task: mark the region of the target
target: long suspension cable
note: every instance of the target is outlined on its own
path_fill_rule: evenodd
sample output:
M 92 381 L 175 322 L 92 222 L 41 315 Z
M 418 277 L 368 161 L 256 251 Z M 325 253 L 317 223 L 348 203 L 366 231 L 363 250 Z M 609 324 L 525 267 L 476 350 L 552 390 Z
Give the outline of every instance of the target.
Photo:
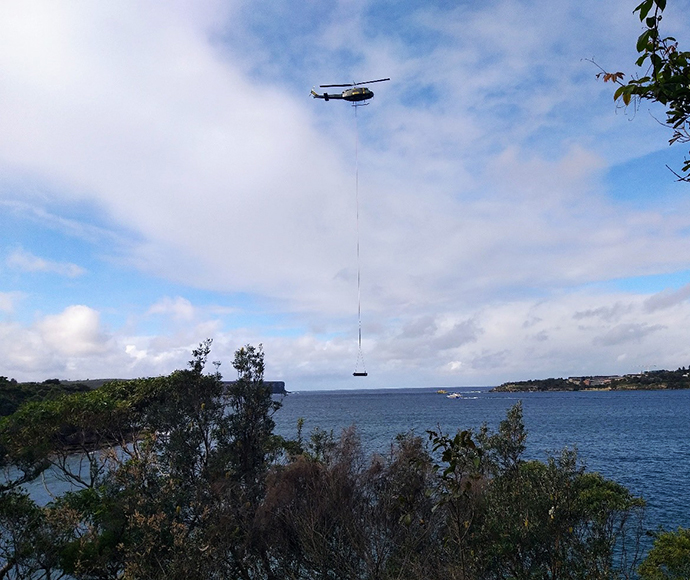
M 364 367 L 364 360 L 362 350 L 362 330 L 361 307 L 361 275 L 360 252 L 360 236 L 359 213 L 358 159 L 358 123 L 357 110 L 358 108 L 355 103 L 353 106 L 355 114 L 355 158 L 356 162 L 355 166 L 356 196 L 356 243 L 357 265 L 357 286 L 358 308 L 358 355 L 355 373 L 357 373 L 359 362 L 362 362 L 363 374 L 367 375 Z

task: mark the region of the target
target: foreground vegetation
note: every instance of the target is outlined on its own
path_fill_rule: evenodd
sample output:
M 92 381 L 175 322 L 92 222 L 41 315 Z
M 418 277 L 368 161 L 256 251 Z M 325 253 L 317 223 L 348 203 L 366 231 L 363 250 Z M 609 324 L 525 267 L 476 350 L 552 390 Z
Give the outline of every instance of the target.
M 606 579 L 635 577 L 644 503 L 618 484 L 581 468 L 574 452 L 567 450 L 543 462 L 523 460 L 526 441 L 521 404 L 512 408 L 496 432 L 484 428 L 448 434 L 431 431 L 426 438 L 404 433 L 394 440 L 387 455 L 366 455 L 353 428 L 337 436 L 319 429 L 304 437 L 299 424 L 293 442 L 275 436 L 272 416 L 280 406 L 263 383 L 263 351 L 247 346 L 237 351 L 233 364 L 239 380 L 225 384 L 218 373 L 204 373 L 211 342 L 206 340 L 195 352 L 189 368 L 164 377 L 106 384 L 97 390 L 24 404 L 17 412 L 0 420 L 0 457 L 7 474 L 0 492 L 0 579 L 46 578 L 113 579 L 195 578 L 284 579 L 526 579 Z M 686 565 L 690 558 L 683 553 L 684 530 L 663 536 L 664 546 L 645 559 L 644 578 L 670 578 L 668 563 Z M 37 505 L 20 486 L 50 469 L 72 487 L 45 505 Z

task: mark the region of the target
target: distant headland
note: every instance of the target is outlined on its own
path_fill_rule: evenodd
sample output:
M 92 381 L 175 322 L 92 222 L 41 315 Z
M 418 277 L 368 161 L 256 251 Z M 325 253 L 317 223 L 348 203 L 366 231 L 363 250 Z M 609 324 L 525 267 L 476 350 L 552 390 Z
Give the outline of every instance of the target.
M 565 378 L 550 378 L 511 382 L 507 382 L 491 389 L 490 392 L 533 392 L 556 391 L 615 390 L 650 390 L 683 389 L 690 388 L 690 368 L 682 367 L 674 371 L 662 370 L 647 371 L 635 374 L 599 376 L 576 376 Z

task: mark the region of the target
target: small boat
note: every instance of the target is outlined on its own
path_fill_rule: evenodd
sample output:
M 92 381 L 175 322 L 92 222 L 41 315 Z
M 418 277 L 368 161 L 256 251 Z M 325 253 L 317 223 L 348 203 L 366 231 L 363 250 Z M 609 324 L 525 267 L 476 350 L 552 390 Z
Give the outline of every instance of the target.
M 462 398 L 462 395 L 459 393 L 455 392 L 447 395 L 447 398 L 452 399 L 458 399 Z
M 439 394 L 445 394 L 448 392 L 444 389 L 440 389 L 436 391 L 438 395 Z

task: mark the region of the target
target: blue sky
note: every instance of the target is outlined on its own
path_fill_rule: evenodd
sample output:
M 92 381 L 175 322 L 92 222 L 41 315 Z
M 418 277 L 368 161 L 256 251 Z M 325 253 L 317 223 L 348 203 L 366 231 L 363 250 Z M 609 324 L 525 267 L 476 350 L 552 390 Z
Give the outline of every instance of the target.
M 343 1 L 272 2 L 230 1 L 143 3 L 4 2 L 0 12 L 0 374 L 23 380 L 150 376 L 184 367 L 193 347 L 208 336 L 228 378 L 233 350 L 246 343 L 265 345 L 268 379 L 285 380 L 289 389 L 483 385 L 537 377 L 636 372 L 645 367 L 674 368 L 690 364 L 690 188 L 676 182 L 664 165 L 680 168 L 686 150 L 669 146 L 661 108 L 644 103 L 637 111 L 616 109 L 611 86 L 598 81 L 592 59 L 607 69 L 632 72 L 639 26 L 632 2 L 505 0 L 483 2 Z M 311 100 L 311 86 L 382 78 L 392 81 L 371 86 L 377 96 L 357 112 L 363 344 L 369 378 L 351 377 L 357 357 L 355 114 L 347 102 Z M 663 20 L 668 33 L 690 46 L 690 1 L 672 1 Z

